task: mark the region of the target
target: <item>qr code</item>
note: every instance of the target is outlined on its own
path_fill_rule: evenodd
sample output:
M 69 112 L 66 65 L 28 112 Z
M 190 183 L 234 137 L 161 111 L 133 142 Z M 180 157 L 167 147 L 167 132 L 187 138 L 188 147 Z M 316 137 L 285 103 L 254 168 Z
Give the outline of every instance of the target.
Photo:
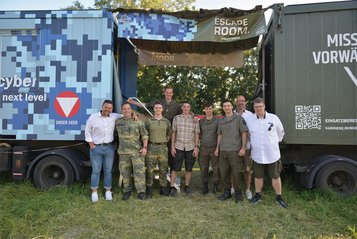
M 295 108 L 295 118 L 296 128 L 297 130 L 310 129 L 321 129 L 321 105 L 307 105 L 309 106 L 301 105 L 296 105 Z

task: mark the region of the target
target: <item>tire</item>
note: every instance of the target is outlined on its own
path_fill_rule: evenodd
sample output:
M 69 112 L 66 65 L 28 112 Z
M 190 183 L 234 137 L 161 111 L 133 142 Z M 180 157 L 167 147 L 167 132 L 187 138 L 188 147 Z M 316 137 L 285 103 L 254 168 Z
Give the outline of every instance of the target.
M 67 186 L 71 185 L 74 181 L 74 173 L 73 169 L 67 160 L 59 156 L 54 155 L 43 158 L 35 167 L 33 179 L 34 177 L 34 183 L 37 188 L 46 190 L 53 187 L 63 186 Z
M 334 162 L 326 165 L 320 169 L 317 175 L 316 180 L 316 187 L 322 190 L 330 190 L 338 193 L 342 195 L 349 195 L 357 192 L 357 167 L 349 163 L 341 162 Z

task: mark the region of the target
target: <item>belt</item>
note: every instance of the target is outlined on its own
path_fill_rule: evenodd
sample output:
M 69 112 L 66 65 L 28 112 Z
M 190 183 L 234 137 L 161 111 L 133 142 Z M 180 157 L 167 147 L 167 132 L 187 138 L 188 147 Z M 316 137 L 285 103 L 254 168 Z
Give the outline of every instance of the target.
M 97 146 L 108 146 L 113 144 L 113 142 L 109 142 L 111 143 L 107 143 L 95 144 Z
M 150 144 L 157 145 L 166 145 L 167 143 L 166 142 L 160 143 L 149 142 Z

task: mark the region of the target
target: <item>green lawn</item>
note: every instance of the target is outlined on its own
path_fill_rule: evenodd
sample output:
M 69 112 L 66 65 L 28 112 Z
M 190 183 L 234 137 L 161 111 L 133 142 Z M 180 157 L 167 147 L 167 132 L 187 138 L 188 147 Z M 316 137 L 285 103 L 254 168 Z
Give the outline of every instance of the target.
M 103 201 L 103 192 L 98 203 L 91 203 L 90 198 L 89 182 L 77 183 L 71 187 L 57 188 L 47 192 L 36 190 L 30 182 L 11 182 L 2 176 L 0 182 L 0 238 L 352 238 L 357 239 L 357 196 L 342 198 L 329 193 L 303 189 L 291 179 L 285 179 L 283 183 L 284 197 L 289 205 L 289 209 L 283 209 L 277 206 L 274 201 L 274 194 L 268 183 L 264 190 L 262 203 L 255 205 L 250 205 L 246 200 L 240 205 L 235 204 L 232 199 L 221 203 L 212 193 L 206 196 L 199 195 L 200 185 L 199 172 L 195 171 L 193 182 L 193 195 L 189 198 L 181 193 L 177 198 L 161 197 L 155 188 L 153 200 L 141 201 L 132 196 L 127 202 L 121 200 L 121 191 L 118 187 L 114 187 L 114 200 L 110 202 Z

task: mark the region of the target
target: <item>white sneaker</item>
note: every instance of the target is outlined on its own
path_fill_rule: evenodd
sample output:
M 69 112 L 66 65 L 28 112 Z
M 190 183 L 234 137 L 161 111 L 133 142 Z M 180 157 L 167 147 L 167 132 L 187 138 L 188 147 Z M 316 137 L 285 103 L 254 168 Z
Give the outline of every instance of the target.
M 251 200 L 252 198 L 252 193 L 249 189 L 247 190 L 246 191 L 246 196 L 248 200 Z
M 177 177 L 176 179 L 176 183 L 177 185 L 181 185 L 181 177 Z
M 110 191 L 106 191 L 105 195 L 105 199 L 108 201 L 111 201 L 112 199 L 112 192 Z
M 180 193 L 180 184 L 176 184 L 175 182 L 174 186 L 178 193 Z
M 98 193 L 96 192 L 92 192 L 91 197 L 91 199 L 93 203 L 98 201 L 99 200 L 98 195 Z
M 179 194 L 180 192 L 181 178 L 182 177 L 177 177 L 176 180 L 176 184 L 175 182 L 174 186 Z

